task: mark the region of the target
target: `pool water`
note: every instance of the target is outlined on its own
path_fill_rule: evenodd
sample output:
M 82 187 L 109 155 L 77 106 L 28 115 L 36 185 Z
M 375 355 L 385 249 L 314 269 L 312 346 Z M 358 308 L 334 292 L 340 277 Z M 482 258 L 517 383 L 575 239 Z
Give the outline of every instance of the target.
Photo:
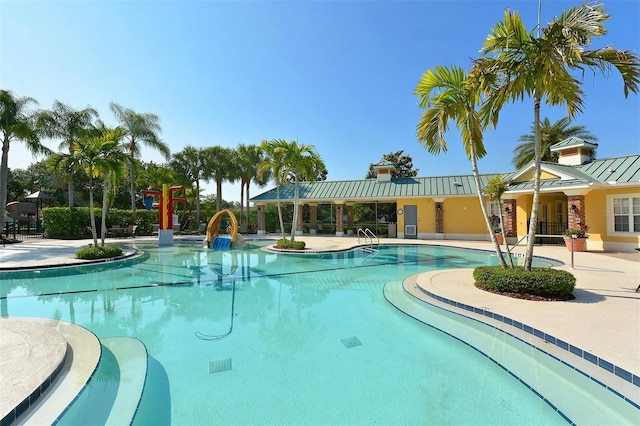
M 400 312 L 385 299 L 382 288 L 415 273 L 444 268 L 467 268 L 497 262 L 488 252 L 422 245 L 381 246 L 376 250 L 355 250 L 342 253 L 299 255 L 268 253 L 260 248 L 270 242 L 249 242 L 244 248 L 225 251 L 207 250 L 194 243 L 168 247 L 142 246 L 146 256 L 119 264 L 12 273 L 0 282 L 3 316 L 33 316 L 55 318 L 81 325 L 103 339 L 121 336 L 133 337 L 143 342 L 149 357 L 146 385 L 133 424 L 466 424 L 559 424 L 568 422 L 561 414 L 496 363 L 465 344 Z M 60 424 L 103 424 L 120 379 L 118 364 L 103 347 L 103 359 L 87 391 L 62 418 Z M 571 396 L 573 404 L 590 403 L 587 396 Z M 103 408 L 86 410 L 100 400 Z M 452 314 L 449 323 L 457 322 Z

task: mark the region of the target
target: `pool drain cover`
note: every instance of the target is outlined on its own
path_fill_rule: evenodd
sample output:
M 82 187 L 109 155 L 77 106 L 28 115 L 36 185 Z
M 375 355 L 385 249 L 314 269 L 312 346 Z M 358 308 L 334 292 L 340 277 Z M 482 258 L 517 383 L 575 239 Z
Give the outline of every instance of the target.
M 341 339 L 342 344 L 347 348 L 351 348 L 362 345 L 362 343 L 357 337 L 354 336 L 350 337 Z
M 231 358 L 227 358 L 229 359 L 218 360 L 209 362 L 209 374 L 217 373 L 227 371 L 231 371 L 232 369 L 232 362 Z

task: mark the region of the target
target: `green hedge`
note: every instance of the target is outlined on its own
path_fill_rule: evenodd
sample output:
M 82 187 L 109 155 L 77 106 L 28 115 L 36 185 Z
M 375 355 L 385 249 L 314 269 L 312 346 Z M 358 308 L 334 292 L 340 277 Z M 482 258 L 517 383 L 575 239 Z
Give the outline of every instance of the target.
M 75 207 L 70 209 L 67 207 L 54 207 L 42 209 L 42 217 L 44 232 L 47 238 L 74 239 L 91 238 L 91 225 L 89 207 Z M 137 235 L 151 235 L 153 230 L 153 224 L 158 222 L 158 214 L 157 210 L 137 210 L 137 218 L 134 222 L 131 210 L 115 209 L 111 209 L 106 218 L 106 226 L 109 228 L 114 225 L 125 227 L 138 224 Z M 101 235 L 102 211 L 99 207 L 94 209 L 98 237 Z
M 285 239 L 279 239 L 276 245 L 278 248 L 285 249 L 303 250 L 304 249 L 306 245 L 304 241 L 292 241 Z
M 530 271 L 525 271 L 522 267 L 518 267 L 511 269 L 505 269 L 499 266 L 484 266 L 475 268 L 473 276 L 478 286 L 489 291 L 518 293 L 562 300 L 573 299 L 572 293 L 575 286 L 576 280 L 572 274 L 566 271 L 549 268 L 534 268 Z
M 121 256 L 123 252 L 122 248 L 114 246 L 107 246 L 94 247 L 87 247 L 80 249 L 76 254 L 77 259 L 91 259 L 89 260 L 98 259 L 111 258 Z

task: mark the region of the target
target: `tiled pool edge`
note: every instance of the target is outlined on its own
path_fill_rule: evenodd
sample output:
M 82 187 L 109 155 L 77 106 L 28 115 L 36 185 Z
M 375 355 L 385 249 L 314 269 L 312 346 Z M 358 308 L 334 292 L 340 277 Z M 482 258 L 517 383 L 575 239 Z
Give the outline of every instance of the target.
M 431 292 L 416 284 L 416 288 L 423 294 L 444 304 L 458 309 L 449 311 L 453 313 L 484 324 L 493 328 L 498 327 L 474 317 L 465 315 L 458 310 L 466 311 L 492 319 L 531 335 L 583 359 L 611 374 L 635 386 L 640 388 L 640 377 L 616 365 L 542 331 L 505 316 L 443 297 Z M 597 383 L 640 410 L 640 405 L 615 389 L 551 353 L 507 331 L 499 329 L 504 332 L 530 346 L 534 347 L 542 352 Z M 423 299 L 418 299 L 434 306 L 441 307 Z M 410 296 L 416 298 L 411 293 L 407 292 Z

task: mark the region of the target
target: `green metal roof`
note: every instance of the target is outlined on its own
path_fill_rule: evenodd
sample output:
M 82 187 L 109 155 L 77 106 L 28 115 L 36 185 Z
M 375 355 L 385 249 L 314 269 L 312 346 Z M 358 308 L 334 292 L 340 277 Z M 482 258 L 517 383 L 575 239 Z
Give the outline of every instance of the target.
M 399 198 L 411 198 L 426 197 L 433 198 L 477 195 L 472 175 L 457 175 L 455 176 L 425 177 L 407 177 L 392 179 L 387 182 L 381 182 L 376 179 L 333 181 L 301 182 L 299 186 L 299 199 L 304 202 L 356 201 L 362 202 L 373 201 L 394 201 Z M 543 169 L 561 177 L 557 179 L 546 179 L 541 181 L 541 191 L 560 191 L 566 189 L 584 188 L 594 184 L 602 185 L 611 184 L 625 184 L 640 183 L 640 154 L 598 160 L 579 166 L 571 166 L 545 162 L 542 165 Z M 528 192 L 533 190 L 533 181 L 510 183 L 508 192 Z M 275 202 L 277 198 L 275 188 L 251 198 L 251 202 Z M 280 200 L 294 200 L 294 184 L 290 183 L 280 187 Z M 533 165 L 528 165 L 517 173 L 504 173 L 505 178 L 519 175 Z M 486 174 L 480 176 L 483 187 L 494 174 Z
M 476 195 L 476 190 L 472 175 L 460 175 L 456 176 L 428 177 L 406 177 L 392 179 L 388 182 L 380 182 L 375 179 L 370 179 L 339 181 L 300 182 L 299 187 L 299 199 L 307 202 L 327 202 L 337 200 L 380 201 L 387 200 L 391 201 L 400 198 L 425 197 L 448 197 Z M 280 200 L 292 200 L 294 196 L 294 184 L 290 183 L 280 187 Z M 269 201 L 276 201 L 276 190 L 275 188 L 250 199 L 254 202 Z M 481 175 L 481 180 L 483 187 L 492 175 Z
M 634 155 L 597 160 L 577 167 L 578 170 L 588 176 L 595 181 L 599 182 L 634 183 L 640 183 L 640 154 Z
M 595 148 L 599 145 L 594 142 L 587 141 L 583 139 L 576 137 L 572 136 L 551 146 L 550 149 L 552 152 L 569 148 L 585 146 L 591 148 Z

